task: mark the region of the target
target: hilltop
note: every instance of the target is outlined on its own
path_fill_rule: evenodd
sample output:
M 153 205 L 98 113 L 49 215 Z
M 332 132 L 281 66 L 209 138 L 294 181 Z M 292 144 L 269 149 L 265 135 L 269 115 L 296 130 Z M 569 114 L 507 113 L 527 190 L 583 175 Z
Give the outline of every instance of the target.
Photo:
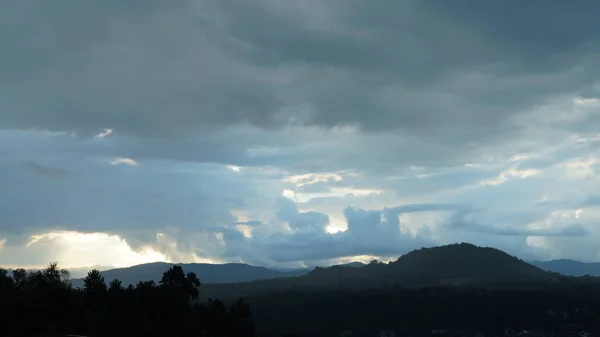
M 467 243 L 462 243 L 430 248 L 425 248 L 408 253 L 389 265 L 394 271 L 403 275 L 418 275 L 436 280 L 455 279 L 461 279 L 476 282 L 494 283 L 515 282 L 534 282 L 549 281 L 553 279 L 552 275 L 516 257 L 494 248 L 477 246 Z

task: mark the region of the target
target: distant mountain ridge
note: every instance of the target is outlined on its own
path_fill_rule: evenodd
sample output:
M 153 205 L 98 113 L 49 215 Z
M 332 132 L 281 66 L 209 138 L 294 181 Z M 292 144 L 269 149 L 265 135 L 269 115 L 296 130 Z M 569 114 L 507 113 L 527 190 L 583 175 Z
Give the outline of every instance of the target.
M 405 254 L 395 261 L 388 263 L 365 264 L 360 262 L 352 262 L 327 268 L 317 267 L 295 268 L 266 268 L 239 263 L 217 264 L 180 264 L 186 271 L 195 272 L 203 284 L 222 284 L 255 282 L 265 280 L 297 278 L 306 275 L 306 279 L 295 280 L 305 284 L 318 285 L 344 283 L 358 284 L 362 283 L 379 284 L 388 282 L 410 284 L 436 283 L 461 284 L 488 282 L 509 282 L 516 279 L 522 281 L 528 279 L 532 281 L 548 280 L 552 278 L 548 272 L 558 273 L 569 276 L 600 276 L 600 263 L 587 263 L 571 260 L 533 261 L 526 262 L 499 250 L 487 247 L 480 247 L 466 243 L 462 243 L 416 250 Z M 165 271 L 175 264 L 171 263 L 158 262 L 101 271 L 107 283 L 114 279 L 119 279 L 126 285 L 151 280 L 157 282 Z M 83 285 L 82 278 L 75 278 L 71 281 L 76 288 Z M 341 272 L 342 280 L 338 280 Z M 384 281 L 376 281 L 377 278 Z
M 305 275 L 312 271 L 315 267 L 301 268 L 269 268 L 239 263 L 213 264 L 201 263 L 177 263 L 155 262 L 122 268 L 118 268 L 101 271 L 107 283 L 115 279 L 120 279 L 125 286 L 130 284 L 134 285 L 141 281 L 153 281 L 158 282 L 164 272 L 174 265 L 181 265 L 186 272 L 195 272 L 203 284 L 224 283 L 236 283 L 279 278 L 293 277 Z M 73 278 L 71 281 L 74 287 L 83 287 L 83 282 L 82 278 Z M 366 265 L 359 262 L 352 262 L 342 265 L 357 268 L 362 267 Z
M 594 276 L 600 276 L 600 262 L 591 262 L 587 263 L 568 259 L 558 259 L 560 260 L 540 261 L 530 261 L 530 263 L 544 270 L 559 273 L 565 275 L 578 277 L 587 275 Z
M 310 271 L 305 269 L 285 271 L 279 271 L 271 269 L 239 263 L 216 264 L 198 263 L 175 263 L 155 262 L 128 267 L 106 270 L 101 272 L 107 283 L 115 279 L 120 279 L 125 286 L 131 284 L 135 285 L 141 281 L 153 281 L 158 282 L 161 278 L 163 273 L 174 265 L 179 265 L 187 272 L 194 272 L 199 278 L 203 284 L 249 282 L 259 280 L 298 276 L 306 274 Z M 80 287 L 84 284 L 82 279 L 71 279 L 72 283 L 74 287 Z
M 466 243 L 414 250 L 389 263 L 365 264 L 361 262 L 353 262 L 329 267 L 281 268 L 271 268 L 255 266 L 239 263 L 215 264 L 189 263 L 179 264 L 160 262 L 144 264 L 128 267 L 105 270 L 101 272 L 107 282 L 118 278 L 125 285 L 151 280 L 158 282 L 164 272 L 174 265 L 181 265 L 186 271 L 195 272 L 203 284 L 223 284 L 255 282 L 265 280 L 294 278 L 294 283 L 298 277 L 308 276 L 298 281 L 305 284 L 374 283 L 372 278 L 379 278 L 385 281 L 375 283 L 397 283 L 401 274 L 404 284 L 412 283 L 432 282 L 461 283 L 481 282 L 485 280 L 497 282 L 514 279 L 549 279 L 548 273 L 539 273 L 544 271 L 577 277 L 588 275 L 593 276 L 600 276 L 600 263 L 587 263 L 566 259 L 546 261 L 523 261 L 494 248 L 480 247 Z M 71 280 L 74 287 L 83 287 L 82 275 L 85 268 L 78 268 L 76 277 Z M 497 266 L 505 266 L 503 272 Z

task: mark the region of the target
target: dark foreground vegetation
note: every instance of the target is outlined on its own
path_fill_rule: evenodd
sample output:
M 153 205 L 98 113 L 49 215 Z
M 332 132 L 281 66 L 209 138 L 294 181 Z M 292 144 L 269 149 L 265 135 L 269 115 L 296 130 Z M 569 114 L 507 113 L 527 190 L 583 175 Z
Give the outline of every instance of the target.
M 361 268 L 342 267 L 318 268 L 303 276 L 241 283 L 202 285 L 194 273 L 185 273 L 181 266 L 172 266 L 158 280 L 141 282 L 125 287 L 116 279 L 107 283 L 101 273 L 93 270 L 76 290 L 70 282 L 68 273 L 54 264 L 41 271 L 0 270 L 0 337 L 35 337 L 77 335 L 96 337 L 183 337 L 194 336 L 243 337 L 247 336 L 276 337 L 287 336 L 310 337 L 330 336 L 479 337 L 600 337 L 600 281 L 594 277 L 569 277 L 545 271 L 498 250 L 465 244 L 457 244 L 414 251 L 386 264 L 375 261 Z
M 274 295 L 249 298 L 255 317 L 256 325 L 261 336 L 280 336 L 285 333 L 293 333 L 289 336 L 340 336 L 351 330 L 353 336 L 380 336 L 380 331 L 393 331 L 398 336 L 431 336 L 433 330 L 444 330 L 447 336 L 501 336 L 506 337 L 523 336 L 583 336 L 580 332 L 586 332 L 585 336 L 600 336 L 600 289 L 594 285 L 542 289 L 538 290 L 487 289 L 464 287 L 441 287 L 416 289 L 400 288 L 381 288 L 368 290 L 308 292 L 294 291 Z M 526 330 L 528 334 L 519 334 Z
M 199 280 L 193 272 L 185 274 L 181 267 L 175 266 L 165 272 L 160 282 L 156 284 L 152 281 L 138 283 L 137 286 L 122 287 L 120 281 L 114 280 L 107 286 L 101 274 L 95 270 L 88 274 L 81 289 L 73 289 L 69 281 L 69 273 L 53 263 L 44 270 L 34 271 L 16 270 L 9 274 L 7 270 L 0 269 L 0 336 L 13 337 L 64 336 L 68 334 L 91 336 L 165 337 L 176 336 L 231 336 L 242 337 L 255 335 L 253 317 L 247 304 L 240 300 L 227 306 L 218 300 L 197 304 Z

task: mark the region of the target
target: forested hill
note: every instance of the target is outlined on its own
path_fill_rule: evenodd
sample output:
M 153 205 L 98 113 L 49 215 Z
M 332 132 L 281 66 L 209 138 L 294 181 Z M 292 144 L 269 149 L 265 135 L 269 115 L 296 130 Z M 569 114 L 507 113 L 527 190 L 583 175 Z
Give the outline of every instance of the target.
M 486 247 L 480 247 L 466 243 L 461 243 L 412 251 L 389 263 L 372 263 L 360 269 L 337 268 L 316 269 L 307 276 L 311 279 L 326 282 L 336 281 L 342 286 L 364 285 L 369 286 L 386 285 L 391 284 L 409 286 L 418 286 L 473 284 L 546 282 L 555 280 L 556 276 L 497 249 Z
M 391 263 L 389 268 L 401 274 L 424 275 L 437 279 L 454 278 L 468 279 L 477 282 L 486 282 L 531 281 L 535 282 L 552 280 L 554 276 L 524 261 L 495 248 L 481 247 L 466 243 L 462 243 L 417 250 L 404 255 L 397 260 Z
M 436 286 L 477 286 L 514 287 L 518 285 L 525 285 L 560 282 L 564 279 L 553 273 L 548 272 L 497 249 L 477 246 L 466 243 L 461 243 L 412 251 L 389 263 L 379 263 L 375 261 L 361 268 L 338 266 L 326 268 L 316 268 L 305 276 L 226 285 L 216 284 L 207 284 L 201 297 L 217 297 L 221 298 L 236 297 L 294 289 L 306 289 L 315 288 L 322 289 L 351 288 L 355 289 L 388 286 L 419 287 Z

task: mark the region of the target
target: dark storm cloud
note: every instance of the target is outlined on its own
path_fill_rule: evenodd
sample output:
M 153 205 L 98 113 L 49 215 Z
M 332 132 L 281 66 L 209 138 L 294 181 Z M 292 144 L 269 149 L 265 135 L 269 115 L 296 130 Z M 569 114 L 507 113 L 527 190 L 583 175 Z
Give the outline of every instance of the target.
M 179 1 L 167 6 L 160 2 L 79 2 L 63 0 L 41 5 L 28 1 L 2 0 L 5 52 L 1 57 L 3 100 L 0 121 L 4 127 L 86 131 L 90 133 L 109 127 L 125 133 L 173 137 L 193 134 L 214 125 L 251 124 L 268 128 L 291 124 L 326 126 L 357 125 L 367 130 L 394 129 L 429 139 L 477 142 L 508 134 L 514 128 L 508 117 L 556 95 L 588 90 L 598 75 L 598 29 L 593 15 L 600 5 L 588 1 L 577 4 L 554 2 L 503 2 L 502 7 L 493 1 L 463 2 L 420 1 L 386 2 L 307 2 Z

